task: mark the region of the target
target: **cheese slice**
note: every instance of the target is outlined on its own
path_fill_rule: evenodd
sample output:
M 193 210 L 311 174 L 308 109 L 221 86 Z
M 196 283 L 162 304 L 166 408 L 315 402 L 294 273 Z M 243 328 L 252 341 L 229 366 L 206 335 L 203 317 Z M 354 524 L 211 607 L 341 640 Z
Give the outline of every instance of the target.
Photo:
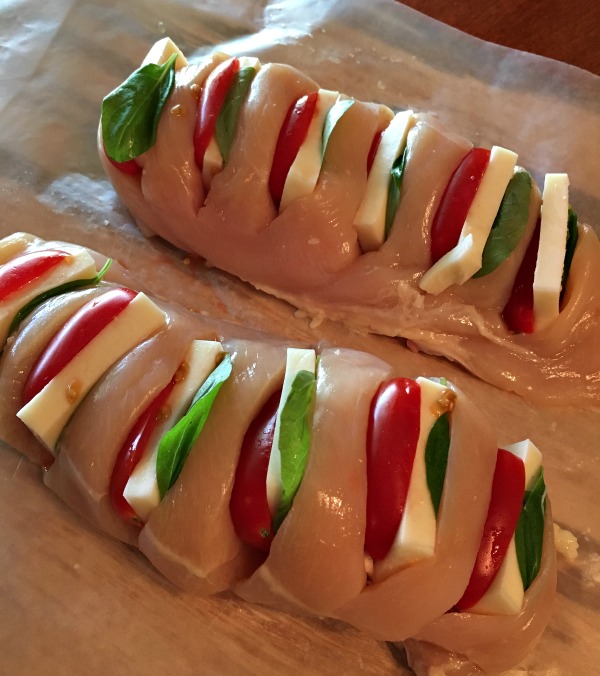
M 513 535 L 505 557 L 491 585 L 479 602 L 469 609 L 469 613 L 492 615 L 512 615 L 517 613 L 521 610 L 525 592 L 520 572 L 516 548 L 516 541 Z M 524 440 L 503 448 L 512 453 L 523 460 L 525 468 L 525 490 L 531 490 L 542 466 L 542 457 L 540 452 L 530 440 Z
M 300 148 L 286 178 L 280 204 L 280 212 L 284 211 L 292 202 L 301 197 L 312 194 L 317 184 L 322 164 L 322 135 L 327 114 L 339 98 L 339 92 L 319 89 L 314 113 L 304 142 Z
M 412 109 L 396 114 L 383 132 L 371 167 L 364 196 L 353 223 L 356 229 L 361 248 L 364 252 L 377 250 L 385 240 L 385 228 L 387 204 L 390 180 L 390 172 L 395 161 L 405 150 L 408 133 L 415 121 Z
M 20 310 L 29 302 L 45 291 L 52 289 L 70 281 L 93 278 L 97 273 L 95 261 L 84 248 L 62 245 L 60 250 L 69 253 L 67 257 L 45 273 L 29 283 L 0 303 L 0 345 L 5 343 L 11 322 Z
M 175 385 L 165 403 L 165 410 L 169 412 L 164 421 L 157 425 L 149 441 L 143 457 L 136 466 L 129 479 L 124 490 L 124 497 L 142 521 L 147 522 L 152 511 L 160 503 L 160 494 L 157 481 L 156 465 L 160 440 L 187 412 L 195 395 L 216 366 L 218 357 L 224 352 L 220 343 L 214 341 L 194 340 L 190 346 L 181 368 L 183 376 Z
M 142 67 L 151 64 L 164 65 L 173 54 L 177 55 L 175 63 L 175 69 L 179 70 L 189 65 L 187 59 L 174 42 L 168 36 L 156 42 L 148 52 L 142 63 Z
M 53 452 L 60 434 L 77 407 L 89 391 L 111 365 L 153 333 L 164 327 L 167 317 L 143 292 L 139 294 L 34 397 L 18 411 L 17 415 L 49 450 Z
M 32 244 L 37 240 L 37 238 L 27 233 L 14 233 L 0 240 L 0 265 L 4 264 L 22 253 Z
M 558 317 L 564 265 L 568 229 L 569 181 L 567 174 L 546 174 L 542 198 L 540 236 L 533 285 L 534 327 L 536 331 L 547 327 Z
M 427 482 L 425 455 L 427 443 L 431 429 L 439 417 L 448 398 L 448 387 L 426 378 L 418 377 L 417 381 L 421 390 L 420 431 L 403 517 L 391 549 L 382 564 L 378 564 L 378 568 L 387 570 L 400 568 L 422 559 L 432 557 L 435 549 L 436 531 L 436 517 Z
M 210 140 L 203 159 L 202 174 L 202 178 L 203 186 L 207 192 L 210 188 L 213 177 L 222 171 L 224 164 L 224 160 L 217 141 L 215 133 Z M 257 73 L 261 66 L 259 59 L 252 57 L 239 57 L 239 69 L 240 71 L 246 68 L 253 68 Z
M 436 262 L 422 277 L 419 283 L 420 288 L 429 293 L 436 295 L 455 284 L 462 284 L 472 277 L 482 266 L 483 251 L 502 201 L 503 197 L 516 165 L 517 155 L 513 152 L 502 147 L 494 146 L 491 151 L 490 159 L 461 231 L 457 245 Z
M 279 444 L 281 413 L 289 396 L 294 379 L 299 372 L 305 370 L 315 374 L 316 366 L 316 352 L 311 349 L 287 348 L 286 367 L 281 397 L 278 409 L 267 474 L 267 498 L 271 514 L 275 515 L 280 504 L 282 495 L 281 464 L 281 454 Z

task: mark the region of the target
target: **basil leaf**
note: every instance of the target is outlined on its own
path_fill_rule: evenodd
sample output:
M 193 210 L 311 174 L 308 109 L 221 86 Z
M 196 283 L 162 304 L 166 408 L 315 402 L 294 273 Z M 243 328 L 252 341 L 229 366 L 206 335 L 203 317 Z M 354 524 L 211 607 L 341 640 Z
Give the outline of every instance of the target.
M 181 418 L 177 424 L 162 437 L 159 444 L 156 469 L 157 473 L 157 481 L 161 498 L 176 481 L 182 469 L 192 447 L 201 433 L 220 388 L 229 377 L 232 371 L 232 364 L 230 354 L 225 354 L 224 358 L 208 377 L 197 392 L 187 413 Z
M 138 69 L 121 85 L 105 97 L 102 103 L 102 135 L 106 154 L 114 161 L 123 162 L 134 158 L 145 152 L 155 144 L 157 126 L 164 106 L 174 84 L 175 78 L 174 72 L 177 55 L 173 54 L 163 65 L 149 64 Z
M 278 529 L 291 507 L 302 480 L 307 459 L 310 442 L 309 412 L 316 381 L 315 374 L 309 371 L 303 370 L 297 373 L 292 384 L 290 392 L 281 412 L 280 417 L 279 447 L 281 455 L 282 498 L 274 519 L 274 529 Z
M 338 100 L 332 107 L 327 114 L 323 129 L 322 138 L 322 152 L 321 157 L 324 157 L 329 138 L 335 127 L 341 118 L 352 106 L 356 102 L 352 99 L 345 99 L 343 100 Z
M 523 234 L 528 220 L 532 183 L 531 175 L 523 169 L 515 172 L 509 182 L 483 251 L 481 268 L 473 277 L 482 277 L 491 273 L 510 255 L 517 245 Z
M 441 500 L 446 472 L 450 442 L 450 436 L 449 413 L 444 413 L 435 422 L 430 431 L 427 441 L 425 452 L 426 475 L 427 483 L 435 513 L 437 517 Z
M 51 298 L 59 295 L 77 290 L 77 289 L 98 284 L 102 279 L 112 264 L 112 259 L 107 259 L 105 264 L 95 277 L 91 278 L 72 280 L 47 290 L 39 294 L 20 309 L 13 319 L 8 330 L 8 335 L 10 335 L 30 313 L 42 303 Z
M 527 590 L 537 575 L 541 564 L 544 530 L 546 489 L 542 469 L 531 491 L 525 491 L 523 506 L 515 532 L 515 540 L 518 562 L 524 589 Z
M 400 200 L 400 193 L 405 166 L 407 151 L 406 147 L 400 156 L 395 160 L 390 173 L 390 179 L 386 209 L 385 228 L 385 238 L 389 236 Z
M 562 280 L 562 288 L 561 295 L 564 293 L 565 287 L 578 239 L 578 219 L 577 215 L 569 205 L 567 227 L 568 228 L 567 235 L 566 249 Z
M 252 82 L 256 74 L 256 70 L 252 67 L 248 67 L 240 70 L 236 75 L 235 79 L 229 88 L 222 107 L 216 122 L 215 136 L 225 164 L 229 161 L 230 152 L 237 126 L 240 108 L 247 96 Z

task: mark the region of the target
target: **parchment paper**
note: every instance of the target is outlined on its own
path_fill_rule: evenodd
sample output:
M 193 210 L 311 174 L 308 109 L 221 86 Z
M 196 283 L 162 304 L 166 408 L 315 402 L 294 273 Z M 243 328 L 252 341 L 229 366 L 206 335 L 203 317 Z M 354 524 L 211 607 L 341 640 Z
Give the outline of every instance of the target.
M 301 68 L 325 87 L 394 107 L 436 111 L 445 124 L 484 146 L 503 145 L 519 152 L 519 161 L 541 181 L 545 172 L 568 171 L 571 181 L 571 201 L 582 220 L 597 226 L 600 222 L 600 78 L 571 66 L 481 42 L 389 0 L 285 0 L 278 2 L 243 0 L 171 1 L 87 2 L 72 0 L 0 0 L 0 236 L 21 229 L 88 245 L 122 260 L 155 293 L 166 295 L 196 309 L 295 338 L 320 339 L 373 352 L 404 368 L 406 375 L 445 374 L 463 387 L 498 426 L 501 444 L 530 436 L 544 452 L 556 520 L 578 535 L 581 555 L 573 566 L 561 561 L 557 607 L 550 628 L 527 664 L 540 673 L 585 673 L 585 666 L 600 663 L 599 633 L 600 526 L 598 414 L 583 410 L 535 409 L 514 396 L 499 392 L 444 361 L 412 354 L 393 340 L 358 335 L 326 322 L 316 327 L 287 305 L 263 295 L 217 271 L 190 264 L 168 246 L 142 239 L 103 175 L 96 155 L 95 134 L 102 97 L 134 70 L 154 41 L 168 34 L 189 57 L 204 55 L 215 46 L 234 55 L 257 55 L 263 62 L 282 61 Z M 397 653 L 346 629 L 268 615 L 229 598 L 196 602 L 195 652 L 213 666 L 224 663 L 226 672 L 275 673 L 282 663 L 287 671 L 334 673 L 338 670 L 383 672 L 397 669 Z M 180 651 L 187 637 L 162 641 L 164 625 L 176 621 L 187 603 L 123 547 L 110 545 L 75 519 L 39 486 L 35 468 L 22 464 L 10 449 L 1 448 L 5 500 L 24 499 L 23 508 L 34 521 L 41 508 L 82 547 L 91 547 L 106 567 L 94 566 L 81 592 L 82 598 L 96 585 L 107 590 L 98 601 L 113 621 L 99 633 L 123 658 L 128 673 L 153 673 L 142 653 L 124 649 L 124 641 L 141 639 L 130 626 L 139 608 L 134 602 L 124 610 L 112 597 L 125 589 L 118 573 L 136 565 L 143 570 L 139 586 L 154 611 L 155 650 L 167 650 L 163 662 L 186 673 L 189 663 Z M 13 502 L 0 516 L 0 537 L 8 544 L 0 550 L 0 596 L 6 609 L 0 622 L 0 646 L 12 646 L 6 657 L 12 673 L 32 673 L 50 643 L 63 673 L 77 673 L 78 660 L 89 655 L 78 641 L 87 616 L 62 633 L 39 634 L 34 627 L 52 622 L 72 592 L 70 569 L 86 556 L 70 548 L 52 558 L 52 589 L 33 596 L 28 591 L 47 552 L 38 552 L 25 538 L 40 536 L 35 524 L 19 519 Z M 262 633 L 252 645 L 256 662 L 232 648 L 239 620 L 259 625 Z M 228 609 L 220 644 L 215 647 L 202 625 L 208 612 L 224 613 Z M 89 658 L 88 673 L 103 673 L 115 655 L 109 650 Z M 292 626 L 305 637 L 302 645 L 275 627 Z M 351 659 L 326 648 L 331 640 L 356 655 Z M 275 650 L 281 662 L 269 666 L 267 657 Z M 21 489 L 35 492 L 35 502 L 29 501 Z M 158 612 L 166 598 L 171 610 Z M 76 604 L 69 612 L 84 613 Z M 267 646 L 276 634 L 278 644 Z

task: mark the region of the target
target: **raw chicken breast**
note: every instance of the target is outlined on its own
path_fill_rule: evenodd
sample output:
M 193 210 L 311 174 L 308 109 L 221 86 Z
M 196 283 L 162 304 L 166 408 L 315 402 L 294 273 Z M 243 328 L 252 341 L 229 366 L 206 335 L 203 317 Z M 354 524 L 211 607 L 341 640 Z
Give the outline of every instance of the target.
M 434 661 L 429 653 L 433 653 L 440 662 L 439 667 L 445 669 L 446 662 L 460 665 L 461 671 L 448 671 L 448 673 L 495 673 L 517 664 L 526 656 L 542 633 L 550 618 L 556 587 L 556 556 L 554 545 L 552 513 L 548 499 L 546 507 L 543 550 L 540 569 L 535 579 L 526 593 L 522 609 L 518 614 L 509 616 L 503 615 L 493 616 L 448 612 L 418 632 L 414 638 L 405 643 L 409 659 L 415 653 L 411 664 L 418 674 L 430 673 L 427 668 Z M 419 663 L 425 667 L 419 669 Z
M 61 436 L 58 446 L 58 459 L 45 474 L 45 483 L 67 503 L 101 529 L 120 539 L 135 543 L 140 527 L 125 522 L 117 515 L 110 501 L 109 488 L 113 469 L 119 452 L 132 426 L 154 397 L 166 386 L 183 360 L 190 343 L 194 338 L 213 338 L 212 332 L 199 330 L 196 323 L 178 316 L 176 321 L 170 319 L 166 328 L 142 343 L 114 365 L 88 394 Z M 95 430 L 94 444 L 90 444 L 90 428 Z
M 206 195 L 193 160 L 193 126 L 196 86 L 212 67 L 208 61 L 201 68 L 189 66 L 178 72 L 175 87 L 163 111 L 156 145 L 138 159 L 144 169 L 140 178 L 128 176 L 108 164 L 100 138 L 99 154 L 117 190 L 146 234 L 153 233 L 317 317 L 327 317 L 370 332 L 403 338 L 414 348 L 459 362 L 480 378 L 531 399 L 553 403 L 597 405 L 600 400 L 600 352 L 595 349 L 598 339 L 600 248 L 592 228 L 579 225 L 579 243 L 557 321 L 533 334 L 515 334 L 506 327 L 501 315 L 539 215 L 540 192 L 533 184 L 525 229 L 514 251 L 488 276 L 471 279 L 435 295 L 420 290 L 419 281 L 430 265 L 430 226 L 450 177 L 472 146 L 468 140 L 445 131 L 431 115 L 417 114 L 408 138 L 399 205 L 387 240 L 375 251 L 362 254 L 353 222 L 366 188 L 366 162 L 375 134 L 382 128 L 382 112 L 379 106 L 355 102 L 336 123 L 327 145 L 318 182 L 313 193 L 297 199 L 279 214 L 269 193 L 269 177 L 279 133 L 288 109 L 301 95 L 316 91 L 318 85 L 291 67 L 271 64 L 261 67 L 240 110 L 229 161 Z
M 375 571 L 374 582 L 365 586 L 358 596 L 335 612 L 336 616 L 382 640 L 399 641 L 410 637 L 442 614 L 459 600 L 467 585 L 479 547 L 484 524 L 487 514 L 496 459 L 497 447 L 493 434 L 469 401 L 459 391 L 451 417 L 451 440 L 443 493 L 438 516 L 435 549 L 433 557 L 419 561 L 395 572 L 389 570 Z
M 241 341 L 228 341 L 222 347 L 231 354 L 234 369 L 228 381 L 222 386 L 203 430 L 192 450 L 177 481 L 167 493 L 142 530 L 139 541 L 140 549 L 158 569 L 177 585 L 205 595 L 224 590 L 251 573 L 260 561 L 260 556 L 240 541 L 234 530 L 229 510 L 232 485 L 243 438 L 248 427 L 270 396 L 282 385 L 287 351 L 284 346 Z
M 379 384 L 391 376 L 391 368 L 378 358 L 349 350 L 326 349 L 321 354 L 318 370 L 309 454 L 304 476 L 292 507 L 274 538 L 268 558 L 250 579 L 235 588 L 236 593 L 246 600 L 284 609 L 292 608 L 319 614 L 328 614 L 357 595 L 364 586 L 366 579 L 364 552 L 366 493 L 366 443 L 368 419 L 371 400 Z M 346 422 L 340 426 L 342 416 Z

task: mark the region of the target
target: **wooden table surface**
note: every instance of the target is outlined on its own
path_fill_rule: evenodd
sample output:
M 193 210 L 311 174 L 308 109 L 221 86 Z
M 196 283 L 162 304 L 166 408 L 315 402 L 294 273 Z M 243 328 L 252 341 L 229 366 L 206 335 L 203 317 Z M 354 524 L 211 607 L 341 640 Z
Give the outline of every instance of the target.
M 566 62 L 600 75 L 600 3 L 584 0 L 537 2 L 529 0 L 497 0 L 490 2 L 479 0 L 405 0 L 403 4 L 481 39 Z

